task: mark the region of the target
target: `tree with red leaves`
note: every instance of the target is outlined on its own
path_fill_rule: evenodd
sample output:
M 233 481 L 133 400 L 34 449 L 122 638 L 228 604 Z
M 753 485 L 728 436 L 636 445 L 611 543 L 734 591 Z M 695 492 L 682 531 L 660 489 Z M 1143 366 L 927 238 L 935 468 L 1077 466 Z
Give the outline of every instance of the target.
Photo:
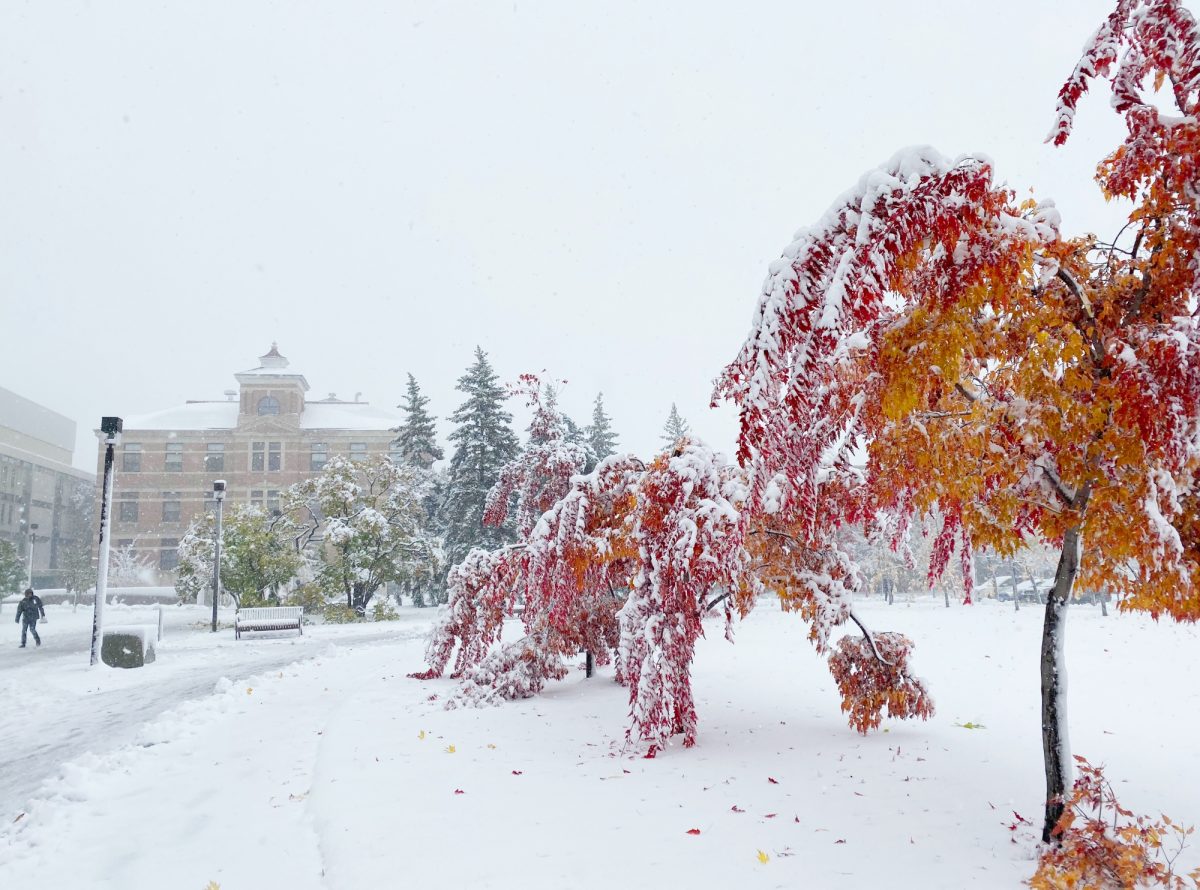
M 1076 104 L 1092 78 L 1109 77 L 1128 137 L 1100 166 L 1098 179 L 1106 195 L 1133 201 L 1129 224 L 1112 243 L 1062 237 L 1053 204 L 1015 203 L 1012 191 L 994 184 L 991 161 L 971 156 L 949 159 L 926 147 L 900 153 L 838 200 L 817 226 L 801 231 L 770 271 L 745 346 L 719 379 L 715 397 L 733 400 L 740 412 L 739 460 L 749 473 L 748 508 L 769 516 L 827 568 L 809 572 L 805 607 L 819 611 L 842 597 L 853 571 L 839 552 L 835 529 L 885 512 L 899 530 L 936 511 L 943 517 L 930 572 L 943 571 L 956 540 L 965 561 L 976 544 L 1008 555 L 1035 536 L 1061 550 L 1055 585 L 1047 600 L 1042 646 L 1042 719 L 1046 774 L 1045 840 L 1061 815 L 1069 775 L 1063 651 L 1066 607 L 1078 575 L 1090 588 L 1118 590 L 1122 606 L 1190 621 L 1200 617 L 1200 323 L 1197 300 L 1200 236 L 1200 46 L 1194 18 L 1175 0 L 1121 0 L 1062 91 L 1052 140 L 1060 144 L 1070 133 Z M 1145 80 L 1170 88 L 1147 97 Z M 1155 98 L 1175 104 L 1170 116 L 1156 107 Z M 851 459 L 865 453 L 864 469 Z

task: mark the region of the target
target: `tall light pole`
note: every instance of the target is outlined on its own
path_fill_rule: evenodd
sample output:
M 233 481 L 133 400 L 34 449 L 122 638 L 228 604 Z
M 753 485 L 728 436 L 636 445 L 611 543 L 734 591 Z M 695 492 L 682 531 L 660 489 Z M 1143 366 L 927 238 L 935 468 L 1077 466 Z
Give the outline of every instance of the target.
M 214 553 L 214 567 L 211 629 L 214 634 L 217 630 L 218 616 L 218 604 L 220 593 L 220 578 L 223 513 L 223 503 L 225 495 L 226 484 L 225 480 L 216 480 L 213 484 L 214 499 L 216 500 L 217 512 Z
M 110 538 L 111 512 L 115 471 L 115 447 L 120 441 L 124 422 L 118 417 L 102 417 L 101 432 L 106 445 L 105 454 L 99 537 L 98 573 L 94 601 L 94 614 L 89 665 L 94 666 L 99 662 L 103 613 L 107 589 L 108 568 L 110 555 Z
M 30 523 L 29 528 L 28 557 L 27 584 L 27 588 L 32 588 L 32 576 L 33 568 L 34 548 L 36 541 L 36 532 L 39 527 L 38 523 Z

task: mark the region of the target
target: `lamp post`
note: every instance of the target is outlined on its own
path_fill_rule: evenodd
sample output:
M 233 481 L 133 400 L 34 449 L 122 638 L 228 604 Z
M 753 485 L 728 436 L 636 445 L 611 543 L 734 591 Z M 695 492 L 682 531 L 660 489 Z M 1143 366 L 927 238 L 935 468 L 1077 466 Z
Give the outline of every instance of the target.
M 34 552 L 34 548 L 36 541 L 36 532 L 39 527 L 38 523 L 30 523 L 29 528 L 28 561 L 27 576 L 27 588 L 32 588 L 32 579 Z
M 225 495 L 226 484 L 225 480 L 216 480 L 213 484 L 213 491 L 217 509 L 217 514 L 214 551 L 214 567 L 211 629 L 214 634 L 217 630 L 218 616 L 218 604 L 220 593 L 220 575 L 223 517 L 223 503 Z
M 120 441 L 124 423 L 120 417 L 102 417 L 101 432 L 106 445 L 105 453 L 99 537 L 98 573 L 94 601 L 94 613 L 89 665 L 94 666 L 99 661 L 103 613 L 107 588 L 108 569 L 110 554 L 110 537 L 111 511 L 115 470 L 115 447 Z

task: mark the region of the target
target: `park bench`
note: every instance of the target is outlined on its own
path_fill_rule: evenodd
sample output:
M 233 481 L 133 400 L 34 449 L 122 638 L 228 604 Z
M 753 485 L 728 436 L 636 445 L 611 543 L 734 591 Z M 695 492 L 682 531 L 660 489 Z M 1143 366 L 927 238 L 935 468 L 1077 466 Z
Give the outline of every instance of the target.
M 302 624 L 303 606 L 286 606 L 284 607 L 259 607 L 238 609 L 235 618 L 235 638 L 239 640 L 243 632 L 258 631 L 271 631 L 297 629 L 302 636 Z

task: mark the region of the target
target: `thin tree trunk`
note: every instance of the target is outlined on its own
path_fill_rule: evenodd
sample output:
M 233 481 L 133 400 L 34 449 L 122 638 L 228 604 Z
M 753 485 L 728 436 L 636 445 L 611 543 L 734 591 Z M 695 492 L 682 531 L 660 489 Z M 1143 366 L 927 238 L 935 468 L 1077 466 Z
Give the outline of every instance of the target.
M 1019 612 L 1020 607 L 1019 602 L 1020 597 L 1019 590 L 1019 584 L 1017 578 L 1017 566 L 1015 560 L 1010 560 L 1010 578 L 1013 590 L 1014 610 Z
M 1103 591 L 1098 594 L 1100 602 L 1103 618 L 1108 616 L 1107 605 L 1108 595 L 1107 591 Z
M 586 678 L 590 678 L 593 676 L 595 667 L 594 654 L 591 650 L 586 650 L 585 667 L 585 674 Z
M 1071 757 L 1067 719 L 1067 681 L 1065 661 L 1065 635 L 1068 607 L 1079 566 L 1083 529 L 1077 525 L 1066 531 L 1055 577 L 1055 583 L 1046 600 L 1041 653 L 1042 732 L 1046 785 L 1045 818 L 1042 835 L 1043 842 L 1050 842 L 1052 832 L 1062 815 L 1067 786 L 1071 781 Z M 1081 516 L 1086 508 L 1090 490 L 1085 487 L 1076 500 Z

